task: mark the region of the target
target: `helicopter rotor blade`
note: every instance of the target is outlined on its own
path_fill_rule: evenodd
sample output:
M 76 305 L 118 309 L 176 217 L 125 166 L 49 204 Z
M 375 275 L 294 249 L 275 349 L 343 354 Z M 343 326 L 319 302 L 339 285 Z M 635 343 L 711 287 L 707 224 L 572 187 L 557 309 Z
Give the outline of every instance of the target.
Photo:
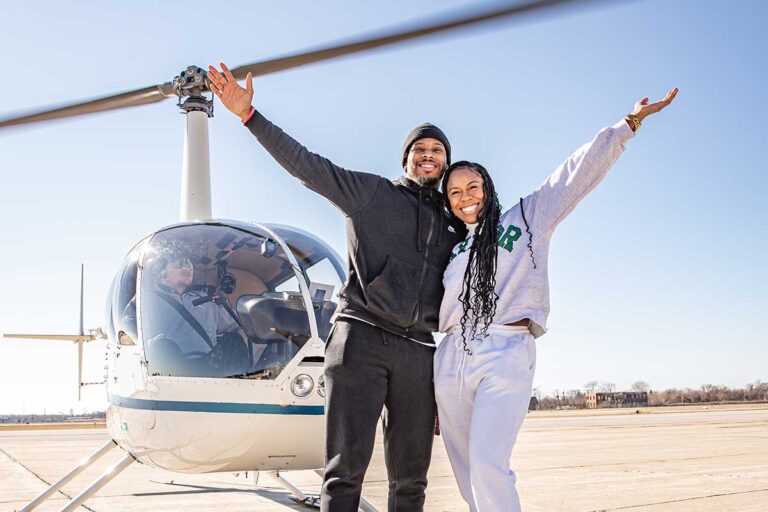
M 436 22 L 434 18 L 426 23 L 411 26 L 404 30 L 401 26 L 397 31 L 383 32 L 375 36 L 371 34 L 345 43 L 255 63 L 239 66 L 230 71 L 237 80 L 243 80 L 249 72 L 254 76 L 261 76 L 340 57 L 366 51 L 448 31 L 459 29 L 502 18 L 522 15 L 559 7 L 565 7 L 569 4 L 582 4 L 593 3 L 600 0 L 532 0 L 489 11 L 467 11 L 447 17 L 443 16 Z
M 77 116 L 155 103 L 175 95 L 171 82 L 108 96 L 84 102 L 64 105 L 51 109 L 19 115 L 12 117 L 0 119 L 0 129 L 22 125 L 36 123 Z
M 543 13 L 570 6 L 609 1 L 607 0 L 528 0 L 492 10 L 479 11 L 473 10 L 431 19 L 427 22 L 373 35 L 371 34 L 339 44 L 236 67 L 231 71 L 237 80 L 244 79 L 249 72 L 256 76 L 261 76 L 302 66 L 345 56 L 453 30 L 475 26 L 481 23 L 524 15 L 530 15 L 536 12 Z M 0 130 L 11 127 L 155 103 L 176 95 L 173 83 L 168 82 L 161 84 L 87 101 L 0 119 Z

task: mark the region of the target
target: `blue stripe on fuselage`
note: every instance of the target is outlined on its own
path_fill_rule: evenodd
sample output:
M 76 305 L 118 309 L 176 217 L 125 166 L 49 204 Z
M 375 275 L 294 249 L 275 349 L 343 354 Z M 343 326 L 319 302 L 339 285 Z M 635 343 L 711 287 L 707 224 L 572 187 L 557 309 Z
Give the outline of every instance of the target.
M 248 414 L 300 415 L 324 415 L 324 406 L 308 406 L 294 405 L 284 406 L 273 404 L 236 403 L 216 402 L 196 402 L 155 400 L 123 397 L 115 395 L 109 395 L 110 404 L 115 406 L 133 409 L 192 412 L 221 413 Z

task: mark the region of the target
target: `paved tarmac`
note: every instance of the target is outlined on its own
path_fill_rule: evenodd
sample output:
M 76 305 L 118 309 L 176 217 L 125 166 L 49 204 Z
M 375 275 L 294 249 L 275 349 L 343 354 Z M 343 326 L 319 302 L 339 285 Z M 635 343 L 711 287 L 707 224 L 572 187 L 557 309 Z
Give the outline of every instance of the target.
M 526 420 L 512 459 L 525 512 L 595 512 L 600 511 L 659 512 L 768 511 L 768 406 L 746 406 L 690 407 L 630 410 L 532 412 Z M 99 512 L 138 511 L 272 511 L 307 510 L 291 502 L 288 494 L 266 474 L 259 475 L 259 486 L 254 486 L 254 473 L 195 475 L 174 474 L 134 463 L 79 509 Z M 54 430 L 0 430 L 0 511 L 18 510 L 67 471 L 109 439 L 104 429 Z M 468 510 L 460 498 L 441 439 L 437 439 L 430 473 L 426 512 Z M 386 507 L 387 482 L 380 439 L 365 482 L 364 495 L 383 511 Z M 65 487 L 63 492 L 72 497 L 121 456 L 116 449 Z M 319 477 L 310 472 L 283 473 L 297 486 L 316 494 L 319 490 Z M 36 511 L 60 510 L 68 500 L 60 493 Z

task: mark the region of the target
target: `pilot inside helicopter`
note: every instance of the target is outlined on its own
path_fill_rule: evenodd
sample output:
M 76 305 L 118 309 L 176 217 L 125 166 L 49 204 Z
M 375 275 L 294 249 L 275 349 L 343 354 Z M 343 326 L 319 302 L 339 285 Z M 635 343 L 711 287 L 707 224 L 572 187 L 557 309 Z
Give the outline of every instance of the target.
M 243 373 L 248 370 L 248 351 L 239 330 L 236 313 L 229 308 L 227 302 L 216 295 L 192 287 L 194 279 L 194 264 L 188 256 L 173 254 L 159 254 L 152 262 L 156 285 L 142 298 L 149 303 L 142 307 L 155 313 L 145 320 L 145 332 L 149 352 L 148 356 L 151 373 L 179 376 L 220 377 Z

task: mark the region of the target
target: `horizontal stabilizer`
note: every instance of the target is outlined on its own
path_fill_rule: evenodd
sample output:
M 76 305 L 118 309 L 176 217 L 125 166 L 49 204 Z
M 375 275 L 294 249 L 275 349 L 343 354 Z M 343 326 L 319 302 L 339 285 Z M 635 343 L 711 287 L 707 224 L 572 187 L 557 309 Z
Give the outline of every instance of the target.
M 89 334 L 76 334 L 72 335 L 64 334 L 3 334 L 2 337 L 9 339 L 23 339 L 44 340 L 69 341 L 74 343 L 83 342 L 88 342 L 106 338 L 101 329 L 97 329 Z

